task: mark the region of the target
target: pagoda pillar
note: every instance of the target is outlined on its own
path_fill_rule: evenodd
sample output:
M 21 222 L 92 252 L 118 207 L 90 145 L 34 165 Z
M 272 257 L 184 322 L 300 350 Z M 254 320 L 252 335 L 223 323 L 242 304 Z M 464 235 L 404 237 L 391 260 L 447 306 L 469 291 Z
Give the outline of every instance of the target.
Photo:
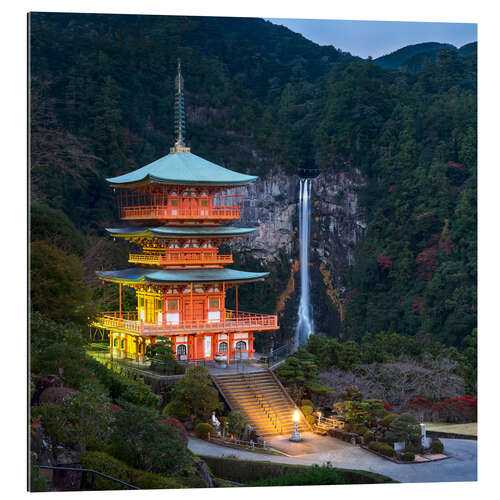
M 254 340 L 254 336 L 253 332 L 249 332 L 248 335 L 248 356 L 249 358 L 253 358 L 254 356 L 254 348 L 253 344 Z
M 234 349 L 233 345 L 234 341 L 234 333 L 232 332 L 231 331 L 228 335 L 228 365 L 230 359 L 234 359 Z

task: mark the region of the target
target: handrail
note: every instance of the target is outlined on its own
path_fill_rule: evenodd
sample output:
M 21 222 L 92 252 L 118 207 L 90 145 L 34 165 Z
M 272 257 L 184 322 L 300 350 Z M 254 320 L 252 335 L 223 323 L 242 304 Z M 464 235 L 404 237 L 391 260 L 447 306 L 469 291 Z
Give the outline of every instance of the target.
M 111 329 L 113 328 L 130 331 L 140 335 L 148 335 L 146 336 L 181 334 L 190 331 L 213 331 L 250 330 L 254 331 L 259 330 L 274 330 L 278 329 L 277 315 L 271 315 L 243 312 L 238 312 L 227 310 L 223 321 L 193 320 L 187 320 L 176 322 L 166 322 L 160 325 L 153 323 L 148 323 L 137 320 L 137 311 L 121 311 L 101 312 L 97 319 L 93 322 L 95 326 Z
M 259 395 L 249 381 L 249 377 L 247 373 L 242 373 L 242 376 L 246 383 L 247 387 L 251 390 L 259 405 L 264 411 L 269 420 L 278 433 L 283 434 L 283 427 L 276 412 L 275 411 L 266 400 Z M 275 415 L 269 415 L 271 411 Z
M 121 207 L 121 219 L 136 218 L 168 218 L 172 219 L 193 218 L 221 218 L 234 219 L 240 217 L 240 207 L 234 206 L 201 207 L 193 209 L 189 209 L 160 205 L 141 205 L 137 206 L 129 206 Z
M 69 471 L 88 472 L 92 473 L 92 479 L 91 486 L 93 490 L 95 478 L 95 474 L 133 489 L 139 490 L 142 489 L 134 485 L 130 484 L 108 475 L 93 469 L 82 468 L 72 467 L 48 466 L 42 465 L 33 465 L 36 467 L 43 469 L 58 470 Z

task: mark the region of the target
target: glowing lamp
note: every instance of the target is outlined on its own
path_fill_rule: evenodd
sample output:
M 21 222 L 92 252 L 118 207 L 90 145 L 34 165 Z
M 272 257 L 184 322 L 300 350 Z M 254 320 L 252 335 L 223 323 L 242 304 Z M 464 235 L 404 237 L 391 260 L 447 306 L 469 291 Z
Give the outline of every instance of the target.
M 292 421 L 294 422 L 294 430 L 289 440 L 294 442 L 298 442 L 302 440 L 302 439 L 298 430 L 298 422 L 300 422 L 300 414 L 298 410 L 295 410 L 292 417 Z

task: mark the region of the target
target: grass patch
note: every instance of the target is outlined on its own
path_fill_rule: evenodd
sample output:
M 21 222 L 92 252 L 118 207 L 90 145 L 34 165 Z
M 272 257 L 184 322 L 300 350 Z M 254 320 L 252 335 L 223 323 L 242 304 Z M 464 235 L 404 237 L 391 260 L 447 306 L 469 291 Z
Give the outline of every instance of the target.
M 426 423 L 426 429 L 430 431 L 445 432 L 450 433 L 461 434 L 466 435 L 477 436 L 477 421 L 472 423 L 459 424 L 445 423 Z

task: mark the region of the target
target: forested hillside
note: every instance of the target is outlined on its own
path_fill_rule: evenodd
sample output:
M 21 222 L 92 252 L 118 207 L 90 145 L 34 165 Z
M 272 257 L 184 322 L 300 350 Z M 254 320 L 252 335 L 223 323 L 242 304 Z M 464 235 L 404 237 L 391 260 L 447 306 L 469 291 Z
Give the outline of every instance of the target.
M 126 248 L 103 237 L 102 227 L 116 222 L 113 194 L 103 179 L 138 167 L 166 154 L 173 142 L 173 80 L 177 56 L 182 59 L 186 90 L 187 138 L 194 153 L 231 169 L 264 176 L 277 169 L 290 176 L 305 165 L 335 172 L 359 169 L 366 184 L 358 193 L 367 228 L 348 278 L 346 317 L 341 331 L 345 337 L 359 340 L 367 335 L 390 330 L 406 335 L 429 334 L 446 344 L 461 347 L 476 323 L 476 51 L 442 47 L 433 62 L 415 74 L 390 71 L 330 47 L 321 47 L 280 26 L 258 19 L 56 14 L 32 14 L 30 24 L 31 37 L 32 193 L 40 216 L 50 229 L 32 228 L 32 239 L 39 242 L 38 277 L 53 292 L 54 271 L 44 273 L 44 262 L 64 252 L 70 269 L 81 266 L 82 282 L 89 285 L 96 267 L 125 265 Z M 85 288 L 75 296 L 75 303 L 87 296 L 95 308 L 102 297 Z M 50 317 L 52 309 L 39 294 L 34 306 Z M 287 285 L 274 278 L 272 291 L 277 299 Z M 84 235 L 84 241 L 64 241 L 76 232 Z M 58 268 L 59 275 L 68 280 L 69 273 Z M 54 240 L 51 227 L 61 229 Z M 325 333 L 329 325 L 317 325 Z

